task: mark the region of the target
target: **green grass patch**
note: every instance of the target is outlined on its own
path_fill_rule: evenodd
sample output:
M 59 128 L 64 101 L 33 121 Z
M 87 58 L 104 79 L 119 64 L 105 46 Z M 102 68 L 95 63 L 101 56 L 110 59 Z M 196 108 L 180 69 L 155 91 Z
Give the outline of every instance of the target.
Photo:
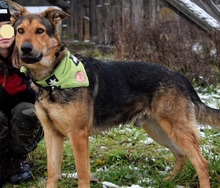
M 90 137 L 90 150 L 91 170 L 94 177 L 100 181 L 96 182 L 92 182 L 91 187 L 96 188 L 102 188 L 103 186 L 101 182 L 105 181 L 114 183 L 120 186 L 130 186 L 133 184 L 139 185 L 143 187 L 153 187 L 157 188 L 161 187 L 170 188 L 174 188 L 178 185 L 186 187 L 198 187 L 198 178 L 196 172 L 188 160 L 183 170 L 175 179 L 165 183 L 162 179 L 168 176 L 174 163 L 174 158 L 170 151 L 150 140 L 143 130 L 132 126 L 124 126 L 109 131 L 100 135 Z M 210 174 L 212 187 L 219 187 L 220 161 L 220 141 L 219 137 L 220 133 L 216 131 L 208 129 L 204 129 L 204 133 L 206 137 L 201 139 L 201 148 L 205 157 L 210 161 Z M 34 179 L 30 182 L 15 186 L 8 184 L 5 186 L 6 188 L 13 187 L 23 188 L 30 187 L 45 187 L 47 173 L 46 160 L 46 153 L 45 142 L 43 139 L 35 151 L 30 154 L 30 157 L 34 165 L 32 171 Z M 64 156 L 62 166 L 62 173 L 71 174 L 75 172 L 75 164 L 71 146 L 68 140 L 65 143 Z M 77 180 L 73 178 L 63 177 L 62 178 L 57 187 L 77 187 Z

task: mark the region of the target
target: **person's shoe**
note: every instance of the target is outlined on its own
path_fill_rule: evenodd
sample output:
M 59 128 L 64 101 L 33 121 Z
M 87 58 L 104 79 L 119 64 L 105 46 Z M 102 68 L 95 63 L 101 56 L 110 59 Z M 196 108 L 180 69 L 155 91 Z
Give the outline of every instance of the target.
M 6 176 L 8 165 L 9 159 L 8 161 L 8 156 L 1 156 L 0 159 L 0 188 L 2 188 L 5 183 Z
M 10 161 L 8 169 L 8 174 L 7 181 L 12 184 L 18 184 L 22 182 L 25 182 L 33 178 L 32 177 L 32 176 L 30 168 L 29 160 L 28 155 L 25 155 L 17 157 L 13 156 L 10 160 Z

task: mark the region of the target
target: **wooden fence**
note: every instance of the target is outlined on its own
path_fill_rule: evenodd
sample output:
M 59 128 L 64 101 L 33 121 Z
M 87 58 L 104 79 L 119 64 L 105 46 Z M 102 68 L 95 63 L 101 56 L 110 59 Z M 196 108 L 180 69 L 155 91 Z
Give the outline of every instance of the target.
M 184 7 L 182 3 L 177 0 L 70 0 L 70 4 L 69 13 L 71 17 L 63 22 L 63 38 L 74 40 L 95 42 L 97 44 L 103 44 L 105 45 L 111 43 L 112 39 L 112 35 L 111 31 L 117 32 L 117 29 L 125 29 L 128 23 L 133 27 L 137 29 L 141 27 L 141 23 L 143 16 L 147 17 L 149 19 L 150 23 L 154 23 L 158 21 L 158 19 L 162 19 L 165 21 L 178 22 L 179 18 L 176 13 L 180 12 L 186 16 L 190 20 L 204 29 L 208 31 L 210 30 L 209 25 L 205 22 L 203 18 L 199 17 L 193 13 L 189 13 L 188 7 Z M 205 10 L 211 15 L 218 20 L 220 20 L 220 12 L 215 9 L 215 11 L 210 7 L 208 3 L 210 0 L 205 3 L 203 0 L 194 0 L 192 1 Z M 215 6 L 212 2 L 212 6 Z
M 112 27 L 119 28 L 120 26 L 125 27 L 125 24 L 129 21 L 132 26 L 137 27 L 144 13 L 149 2 L 153 2 L 155 1 L 137 0 L 70 0 L 70 6 L 69 13 L 71 17 L 63 21 L 63 35 L 62 33 L 63 38 L 76 40 L 81 41 L 89 41 L 94 42 L 98 44 L 107 44 L 112 41 L 110 32 Z

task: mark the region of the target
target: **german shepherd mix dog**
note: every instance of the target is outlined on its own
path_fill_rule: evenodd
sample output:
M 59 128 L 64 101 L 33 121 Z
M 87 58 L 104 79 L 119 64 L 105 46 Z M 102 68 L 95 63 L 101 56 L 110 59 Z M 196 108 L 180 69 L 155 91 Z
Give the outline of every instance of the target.
M 173 170 L 167 180 L 174 177 L 183 167 L 187 156 L 195 169 L 198 175 L 201 188 L 210 188 L 208 163 L 201 153 L 199 145 L 199 138 L 197 128 L 197 121 L 202 123 L 211 125 L 216 128 L 220 127 L 220 110 L 210 108 L 203 103 L 201 101 L 191 84 L 184 76 L 163 66 L 151 63 L 141 62 L 103 62 L 90 58 L 79 56 L 74 56 L 70 54 L 61 41 L 57 29 L 58 23 L 69 15 L 60 10 L 50 8 L 38 14 L 31 14 L 23 7 L 11 1 L 7 1 L 11 10 L 12 16 L 11 20 L 16 32 L 16 45 L 13 57 L 15 66 L 25 66 L 32 78 L 33 82 L 32 84 L 37 93 L 36 108 L 38 117 L 41 122 L 44 129 L 47 150 L 48 188 L 56 187 L 57 182 L 61 177 L 61 163 L 65 136 L 70 140 L 74 153 L 76 168 L 78 175 L 78 187 L 82 188 L 86 188 L 90 187 L 90 166 L 88 140 L 89 136 L 116 126 L 116 125 L 128 123 L 132 121 L 137 125 L 143 127 L 150 136 L 158 143 L 170 149 L 176 158 L 176 162 Z

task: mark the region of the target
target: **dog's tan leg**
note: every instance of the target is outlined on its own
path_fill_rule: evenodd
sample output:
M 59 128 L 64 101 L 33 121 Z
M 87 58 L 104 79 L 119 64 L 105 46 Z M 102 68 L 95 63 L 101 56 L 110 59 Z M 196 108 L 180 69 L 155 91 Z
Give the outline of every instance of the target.
M 196 170 L 197 173 L 199 178 L 200 184 L 200 188 L 210 188 L 210 186 L 208 164 L 207 160 L 203 157 L 199 147 L 199 141 L 195 126 L 196 126 L 194 123 L 189 121 L 185 122 L 184 121 L 180 122 L 173 122 L 173 118 L 172 120 L 167 118 L 161 117 L 157 119 L 162 128 L 167 134 L 170 139 L 175 143 L 176 143 L 181 150 L 189 159 Z
M 182 153 L 188 157 L 195 169 L 197 173 L 199 178 L 200 188 L 210 188 L 209 174 L 208 163 L 206 159 L 202 155 L 199 145 L 199 138 L 195 116 L 194 106 L 191 100 L 185 95 L 188 93 L 181 93 L 183 92 L 175 87 L 172 88 L 162 87 L 156 92 L 152 101 L 151 108 L 151 112 L 163 131 L 165 131 L 167 135 L 171 142 L 176 144 Z
M 175 163 L 175 165 L 172 171 L 168 177 L 164 178 L 165 181 L 167 181 L 176 176 L 182 169 L 185 163 L 185 160 L 186 158 L 184 154 L 175 143 L 172 142 L 168 137 L 168 136 L 164 130 L 163 130 L 155 119 L 147 119 L 145 123 L 142 126 L 143 128 L 148 134 L 150 136 L 158 143 L 161 145 L 166 147 L 170 149 L 174 155 L 176 160 Z
M 63 152 L 64 141 L 64 137 L 55 131 L 54 130 L 53 128 L 49 127 L 44 127 L 44 131 L 46 144 L 47 152 L 47 167 L 48 177 L 47 184 L 47 188 L 55 188 L 57 185 L 58 180 L 62 179 L 61 178 L 61 167 Z
M 175 161 L 175 165 L 172 171 L 168 177 L 164 178 L 164 181 L 168 181 L 173 178 L 183 169 L 185 162 L 186 158 L 184 154 L 180 154 L 180 155 L 174 150 L 173 150 L 170 148 L 169 148 L 172 152 L 174 155 L 176 160 Z
M 38 117 L 40 121 L 43 126 L 44 132 L 44 136 L 46 144 L 47 156 L 47 167 L 48 177 L 47 184 L 47 188 L 55 188 L 59 179 L 61 178 L 61 167 L 63 152 L 64 142 L 64 138 L 61 134 L 57 132 L 52 123 L 47 117 L 45 113 L 42 109 L 40 105 L 36 104 L 36 109 Z
M 68 134 L 68 136 L 70 139 L 74 152 L 75 161 L 78 177 L 78 188 L 90 188 L 90 169 L 89 152 L 89 148 L 88 143 L 89 133 L 87 129 L 82 129 L 84 128 L 77 130 L 76 129 L 72 132 Z

